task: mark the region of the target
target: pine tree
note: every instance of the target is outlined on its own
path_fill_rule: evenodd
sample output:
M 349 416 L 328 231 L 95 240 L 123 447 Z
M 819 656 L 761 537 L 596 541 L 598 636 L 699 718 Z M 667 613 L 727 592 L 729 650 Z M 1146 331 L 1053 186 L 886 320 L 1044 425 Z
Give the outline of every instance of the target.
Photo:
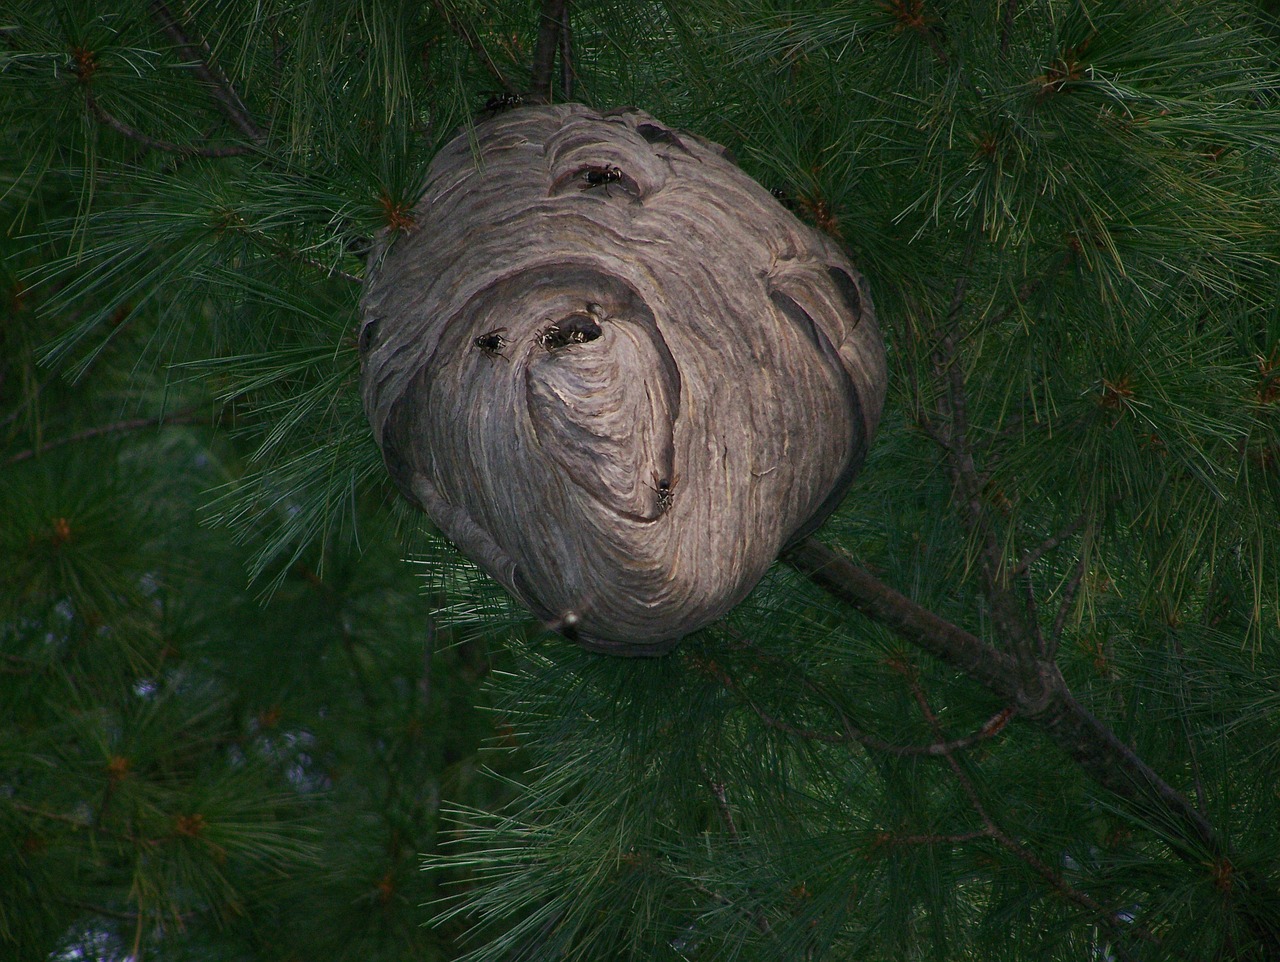
M 598 2 L 141 2 L 10 3 L 0 13 L 4 270 L 0 563 L 0 944 L 20 958 L 916 959 L 1280 959 L 1280 556 L 1280 134 L 1276 32 L 1262 5 L 1165 0 Z M 355 319 L 370 237 L 404 223 L 435 150 L 481 117 L 489 97 L 516 96 L 640 107 L 731 148 L 744 168 L 843 245 L 870 283 L 890 349 L 890 401 L 866 468 L 827 526 L 784 556 L 744 604 L 661 659 L 623 660 L 583 652 L 531 619 L 395 499 L 359 406 Z

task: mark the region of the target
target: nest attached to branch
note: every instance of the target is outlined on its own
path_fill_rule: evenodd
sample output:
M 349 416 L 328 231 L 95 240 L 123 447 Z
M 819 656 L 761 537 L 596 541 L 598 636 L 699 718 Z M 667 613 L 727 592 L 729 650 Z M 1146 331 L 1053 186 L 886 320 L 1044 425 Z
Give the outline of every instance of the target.
M 835 508 L 863 461 L 883 405 L 886 377 L 884 349 L 865 281 L 828 238 L 804 225 L 727 158 L 724 148 L 632 109 L 604 113 L 572 104 L 514 110 L 487 121 L 447 145 L 433 161 L 411 231 L 385 237 L 371 259 L 360 332 L 364 405 L 393 480 L 457 546 L 543 620 L 591 649 L 626 655 L 659 655 L 742 600 L 785 546 L 811 531 Z

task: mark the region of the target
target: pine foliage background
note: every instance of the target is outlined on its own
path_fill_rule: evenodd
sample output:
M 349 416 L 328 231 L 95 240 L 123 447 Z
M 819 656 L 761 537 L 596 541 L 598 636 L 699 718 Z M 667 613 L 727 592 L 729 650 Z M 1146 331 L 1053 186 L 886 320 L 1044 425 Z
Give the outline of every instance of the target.
M 5 301 L 0 346 L 0 948 L 17 959 L 1223 960 L 1280 958 L 1280 276 L 1279 35 L 1266 5 L 1165 0 L 921 0 L 488 3 L 0 0 L 0 184 Z M 551 95 L 606 107 L 630 103 L 722 143 L 802 218 L 840 239 L 869 279 L 890 347 L 890 405 L 865 471 L 818 541 L 781 562 L 741 607 L 661 660 L 624 661 L 585 653 L 543 630 L 394 498 L 358 404 L 355 314 L 370 236 L 405 229 L 429 158 L 500 91 L 529 93 L 540 29 L 563 8 L 571 26 L 568 82 L 558 67 Z

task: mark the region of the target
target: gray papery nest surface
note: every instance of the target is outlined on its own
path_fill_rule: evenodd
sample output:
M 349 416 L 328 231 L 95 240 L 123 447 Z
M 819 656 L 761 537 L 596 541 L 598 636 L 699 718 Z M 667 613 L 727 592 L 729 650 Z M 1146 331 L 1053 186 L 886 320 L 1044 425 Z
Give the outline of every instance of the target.
M 411 229 L 384 236 L 371 258 L 360 331 L 363 401 L 391 477 L 455 544 L 545 622 L 594 650 L 630 655 L 659 655 L 742 600 L 784 546 L 810 532 L 834 509 L 860 466 L 884 404 L 885 353 L 865 281 L 829 238 L 803 224 L 726 157 L 724 148 L 632 109 L 604 113 L 569 104 L 516 110 L 493 117 L 447 145 L 434 160 Z

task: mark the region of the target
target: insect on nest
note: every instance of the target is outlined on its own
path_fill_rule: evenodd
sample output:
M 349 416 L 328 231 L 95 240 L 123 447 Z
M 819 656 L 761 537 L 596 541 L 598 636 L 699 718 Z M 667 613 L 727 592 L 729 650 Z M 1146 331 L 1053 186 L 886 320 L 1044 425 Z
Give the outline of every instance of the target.
M 678 473 L 669 478 L 659 478 L 655 471 L 654 478 L 654 488 L 657 498 L 657 506 L 659 514 L 665 514 L 674 503 L 675 488 L 680 478 Z
M 606 194 L 608 193 L 608 185 L 612 183 L 622 183 L 625 176 L 619 167 L 612 165 L 602 165 L 583 168 L 580 172 L 586 181 L 579 189 L 586 190 L 604 186 Z
M 537 342 L 550 353 L 572 344 L 581 344 L 596 340 L 602 333 L 600 322 L 603 318 L 603 312 L 599 305 L 589 303 L 584 310 L 574 312 L 550 324 L 535 335 Z
M 489 358 L 501 357 L 506 361 L 506 356 L 501 352 L 507 341 L 502 332 L 506 331 L 507 327 L 499 327 L 474 338 L 473 345 Z

